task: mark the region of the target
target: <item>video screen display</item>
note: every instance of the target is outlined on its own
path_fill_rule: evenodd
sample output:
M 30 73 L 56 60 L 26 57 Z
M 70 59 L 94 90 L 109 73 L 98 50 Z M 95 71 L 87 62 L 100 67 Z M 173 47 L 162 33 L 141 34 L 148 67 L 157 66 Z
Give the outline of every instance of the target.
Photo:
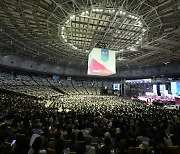
M 173 96 L 178 97 L 180 96 L 180 82 L 171 82 L 171 91 Z
M 111 75 L 116 73 L 115 58 L 115 51 L 107 50 L 106 49 L 94 48 L 89 55 L 88 64 L 88 75 L 92 75 L 105 76 Z
M 114 83 L 113 86 L 113 90 L 118 90 L 119 92 L 120 88 L 120 84 L 118 83 Z
M 60 76 L 54 75 L 53 75 L 52 79 L 55 80 L 60 80 Z

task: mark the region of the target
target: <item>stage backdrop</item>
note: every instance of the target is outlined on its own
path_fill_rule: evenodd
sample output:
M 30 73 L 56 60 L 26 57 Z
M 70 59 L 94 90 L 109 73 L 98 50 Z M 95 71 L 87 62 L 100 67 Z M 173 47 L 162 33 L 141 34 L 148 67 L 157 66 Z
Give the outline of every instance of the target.
M 106 76 L 111 75 L 116 73 L 116 69 L 115 56 L 115 51 L 108 50 L 106 49 L 94 48 L 89 55 L 88 64 L 88 75 L 93 75 Z

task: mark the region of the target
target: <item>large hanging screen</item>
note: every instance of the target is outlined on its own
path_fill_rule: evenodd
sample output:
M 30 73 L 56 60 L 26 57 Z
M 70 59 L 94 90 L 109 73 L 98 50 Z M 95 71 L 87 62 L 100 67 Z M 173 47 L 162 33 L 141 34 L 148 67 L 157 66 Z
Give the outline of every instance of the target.
M 116 73 L 115 56 L 115 51 L 107 50 L 106 49 L 94 48 L 89 55 L 88 64 L 88 75 L 93 75 L 106 76 L 111 75 Z

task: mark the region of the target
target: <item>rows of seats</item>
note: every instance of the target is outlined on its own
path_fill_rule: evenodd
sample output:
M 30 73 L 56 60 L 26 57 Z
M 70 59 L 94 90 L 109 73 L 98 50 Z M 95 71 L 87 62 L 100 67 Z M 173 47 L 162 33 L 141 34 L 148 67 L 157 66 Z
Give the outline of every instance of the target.
M 36 86 L 38 85 L 34 86 L 19 86 L 15 85 L 17 86 L 3 86 L 0 88 L 4 89 L 9 90 L 11 91 L 20 93 L 32 96 L 39 97 L 39 98 L 42 97 L 46 97 L 59 96 L 63 94 L 58 92 L 50 87 Z
M 50 77 L 46 76 L 30 75 L 21 74 L 11 73 L 5 73 L 1 72 L 0 75 L 0 85 L 7 86 L 13 86 L 17 87 L 17 91 L 20 89 L 19 86 L 30 86 L 30 88 L 36 86 L 37 86 L 37 89 L 39 89 L 38 86 L 43 86 L 47 87 L 51 86 L 56 87 L 61 90 L 68 94 L 73 95 L 100 95 L 100 90 L 102 87 L 106 87 L 107 88 L 112 89 L 113 82 L 111 81 L 91 81 L 81 80 L 83 81 L 77 80 L 67 80 L 65 79 L 55 80 Z
M 45 77 L 41 77 L 32 75 L 32 78 L 38 85 L 43 86 L 50 86 L 50 84 Z

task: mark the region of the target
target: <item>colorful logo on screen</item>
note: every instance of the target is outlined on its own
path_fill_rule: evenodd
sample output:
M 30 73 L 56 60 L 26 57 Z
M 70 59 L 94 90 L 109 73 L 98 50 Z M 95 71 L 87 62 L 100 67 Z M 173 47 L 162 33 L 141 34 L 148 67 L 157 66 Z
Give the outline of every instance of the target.
M 89 66 L 89 70 L 90 74 L 95 74 L 93 75 L 100 74 L 104 75 L 108 74 L 112 74 L 113 72 L 106 68 L 106 67 L 99 63 L 94 59 L 93 58 Z
M 103 62 L 107 62 L 109 59 L 109 50 L 105 49 L 101 49 L 101 59 Z

